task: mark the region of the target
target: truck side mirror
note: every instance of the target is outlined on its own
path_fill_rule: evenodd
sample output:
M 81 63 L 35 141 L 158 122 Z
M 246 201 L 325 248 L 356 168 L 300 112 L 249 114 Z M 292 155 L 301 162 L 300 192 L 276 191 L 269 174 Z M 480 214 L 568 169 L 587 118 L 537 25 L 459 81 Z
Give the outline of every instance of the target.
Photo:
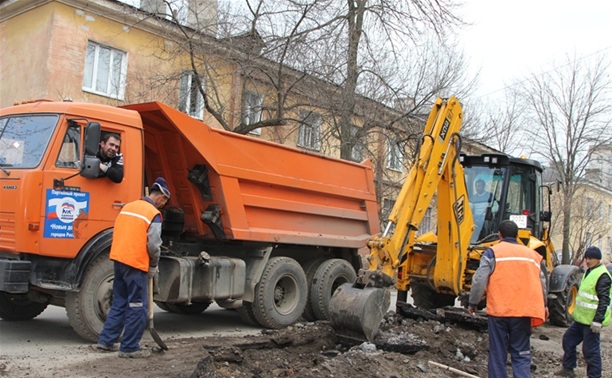
M 96 122 L 88 122 L 85 129 L 85 136 L 84 147 L 83 162 L 81 167 L 80 176 L 87 178 L 97 178 L 99 174 L 99 169 L 100 161 L 96 156 L 99 147 L 101 132 L 100 124 Z
M 540 220 L 543 221 L 547 222 L 550 221 L 552 216 L 550 211 L 541 211 L 540 216 Z
M 86 156 L 96 156 L 99 147 L 101 134 L 101 128 L 99 123 L 95 122 L 88 122 L 85 129 L 84 154 Z

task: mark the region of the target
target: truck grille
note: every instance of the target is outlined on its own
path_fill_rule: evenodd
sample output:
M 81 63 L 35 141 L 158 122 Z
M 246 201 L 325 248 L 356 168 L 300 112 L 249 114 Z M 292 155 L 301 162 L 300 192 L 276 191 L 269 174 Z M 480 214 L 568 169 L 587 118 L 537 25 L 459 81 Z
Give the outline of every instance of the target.
M 0 251 L 9 251 L 13 252 L 16 250 L 15 229 L 15 215 L 6 213 L 0 213 Z

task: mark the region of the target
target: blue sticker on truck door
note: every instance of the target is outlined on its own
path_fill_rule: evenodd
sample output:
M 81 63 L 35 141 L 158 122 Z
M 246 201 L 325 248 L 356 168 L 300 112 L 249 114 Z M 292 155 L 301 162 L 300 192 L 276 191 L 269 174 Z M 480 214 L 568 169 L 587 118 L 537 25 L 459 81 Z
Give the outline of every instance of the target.
M 45 218 L 44 237 L 49 238 L 74 238 L 74 229 L 73 231 L 74 222 L 79 216 L 87 218 L 87 214 L 89 210 L 89 193 L 85 192 L 65 191 L 60 191 L 51 189 L 47 189 L 46 194 L 46 205 Z

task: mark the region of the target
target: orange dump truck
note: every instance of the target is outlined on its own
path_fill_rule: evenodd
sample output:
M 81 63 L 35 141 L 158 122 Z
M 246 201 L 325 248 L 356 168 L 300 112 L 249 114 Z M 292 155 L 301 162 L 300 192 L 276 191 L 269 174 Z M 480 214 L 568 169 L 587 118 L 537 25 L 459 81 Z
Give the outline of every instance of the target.
M 308 320 L 327 319 L 329 298 L 338 285 L 353 280 L 361 262 L 358 251 L 370 236 L 380 232 L 371 164 L 358 164 L 304 152 L 253 138 L 215 129 L 159 102 L 119 107 L 84 103 L 36 101 L 0 109 L 0 318 L 7 320 L 27 320 L 36 317 L 49 305 L 65 306 L 72 328 L 85 339 L 96 340 L 110 306 L 114 268 L 108 258 L 115 218 L 124 204 L 142 197 L 157 176 L 165 177 L 173 195 L 164 208 L 162 257 L 159 266 L 159 289 L 154 302 L 165 311 L 197 315 L 214 302 L 224 308 L 236 308 L 244 322 L 277 329 L 295 322 L 302 317 Z M 95 157 L 102 132 L 119 133 L 124 161 L 124 178 L 119 184 L 98 176 L 99 160 Z

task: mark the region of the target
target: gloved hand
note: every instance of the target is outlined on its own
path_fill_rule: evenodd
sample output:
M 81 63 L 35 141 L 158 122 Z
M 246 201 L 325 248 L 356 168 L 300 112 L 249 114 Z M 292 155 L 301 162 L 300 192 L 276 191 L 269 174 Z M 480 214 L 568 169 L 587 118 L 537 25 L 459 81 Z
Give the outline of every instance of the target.
M 153 267 L 149 267 L 148 274 L 148 278 L 155 278 L 155 277 L 159 271 L 157 266 Z
M 601 323 L 596 322 L 592 322 L 591 326 L 590 328 L 593 333 L 599 334 L 601 331 L 601 327 L 602 327 Z

